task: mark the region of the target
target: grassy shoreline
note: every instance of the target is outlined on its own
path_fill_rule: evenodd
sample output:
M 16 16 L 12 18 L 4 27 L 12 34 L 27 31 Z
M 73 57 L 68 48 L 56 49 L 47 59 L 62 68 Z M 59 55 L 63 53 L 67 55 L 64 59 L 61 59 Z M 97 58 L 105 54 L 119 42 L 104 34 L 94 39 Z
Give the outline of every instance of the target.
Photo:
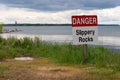
M 5 38 L 0 37 L 0 80 L 120 80 L 120 54 L 117 54 L 113 53 L 109 50 L 103 47 L 99 46 L 94 47 L 90 46 L 88 47 L 89 51 L 89 58 L 87 62 L 84 62 L 83 53 L 83 47 L 81 46 L 76 46 L 66 43 L 67 44 L 49 43 L 42 41 L 38 38 L 31 39 L 26 37 L 22 39 L 17 39 L 13 37 L 5 39 Z M 31 61 L 18 61 L 14 60 L 15 57 L 19 57 L 22 56 L 30 56 L 35 58 L 35 60 Z
M 67 44 L 49 43 L 42 41 L 38 38 L 37 37 L 33 39 L 25 37 L 26 38 L 21 39 L 17 39 L 13 37 L 5 39 L 1 37 L 0 38 L 0 61 L 7 59 L 13 58 L 16 57 L 25 56 L 29 56 L 37 58 L 42 57 L 47 58 L 52 61 L 60 64 L 69 65 L 91 65 L 100 68 L 106 68 L 113 69 L 115 71 L 120 71 L 120 54 L 114 54 L 109 50 L 105 48 L 100 46 L 92 47 L 90 46 L 88 47 L 89 51 L 89 58 L 87 62 L 85 64 L 84 60 L 83 51 L 83 47 L 81 46 L 75 46 L 71 44 L 65 43 Z

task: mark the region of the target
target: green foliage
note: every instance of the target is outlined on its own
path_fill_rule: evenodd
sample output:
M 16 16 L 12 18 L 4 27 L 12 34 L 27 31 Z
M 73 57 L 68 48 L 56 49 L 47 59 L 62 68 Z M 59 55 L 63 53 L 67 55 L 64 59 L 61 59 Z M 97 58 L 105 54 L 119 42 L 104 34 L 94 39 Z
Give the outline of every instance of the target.
M 0 22 L 0 32 L 2 32 L 3 26 L 2 22 L 1 24 Z
M 94 65 L 99 68 L 104 67 L 113 69 L 115 71 L 120 71 L 120 54 L 116 53 L 109 52 L 111 51 L 103 47 L 99 46 L 94 48 L 93 47 L 89 47 L 89 54 L 90 54 L 89 58 L 89 62 L 87 63 Z
M 83 51 L 83 47 L 81 46 L 75 46 L 71 44 L 61 44 L 53 43 L 49 43 L 42 41 L 38 38 L 37 37 L 33 39 L 28 38 L 18 39 L 17 39 L 13 37 L 6 39 L 4 39 L 0 37 L 0 60 L 3 60 L 7 58 L 13 58 L 17 56 L 25 56 L 40 57 L 44 57 L 49 58 L 49 59 L 58 63 L 65 64 L 75 65 L 82 64 L 92 65 L 97 67 L 99 68 L 103 67 L 110 68 L 116 71 L 120 71 L 120 54 L 111 53 L 110 50 L 109 50 L 105 48 L 100 46 L 96 46 L 94 47 L 88 46 L 88 50 L 89 56 L 88 60 L 85 64 L 84 60 Z

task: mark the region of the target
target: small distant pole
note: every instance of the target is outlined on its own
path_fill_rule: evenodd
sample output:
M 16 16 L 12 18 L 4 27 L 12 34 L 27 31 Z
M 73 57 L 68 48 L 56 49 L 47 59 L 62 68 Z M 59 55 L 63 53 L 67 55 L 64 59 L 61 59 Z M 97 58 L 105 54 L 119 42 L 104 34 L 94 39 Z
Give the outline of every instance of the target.
M 87 44 L 83 44 L 83 51 L 85 62 L 87 61 L 89 56 L 88 55 L 88 48 Z
M 17 21 L 15 21 L 15 26 L 17 23 Z

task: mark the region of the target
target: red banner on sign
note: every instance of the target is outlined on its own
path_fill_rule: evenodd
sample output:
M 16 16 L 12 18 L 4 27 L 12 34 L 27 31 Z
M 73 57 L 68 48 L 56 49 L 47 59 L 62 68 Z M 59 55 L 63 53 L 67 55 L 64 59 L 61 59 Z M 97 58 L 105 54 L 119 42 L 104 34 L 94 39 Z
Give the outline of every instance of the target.
M 72 16 L 72 27 L 78 27 L 91 26 L 98 26 L 98 20 L 96 15 L 85 15 L 81 16 Z

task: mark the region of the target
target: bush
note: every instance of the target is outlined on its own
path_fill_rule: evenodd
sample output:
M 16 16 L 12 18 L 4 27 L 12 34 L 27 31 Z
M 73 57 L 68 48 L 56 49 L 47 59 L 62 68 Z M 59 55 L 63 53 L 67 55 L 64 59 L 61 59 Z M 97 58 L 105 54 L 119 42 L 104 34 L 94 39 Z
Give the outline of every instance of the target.
M 3 25 L 4 24 L 0 23 L 0 33 L 2 33 Z

